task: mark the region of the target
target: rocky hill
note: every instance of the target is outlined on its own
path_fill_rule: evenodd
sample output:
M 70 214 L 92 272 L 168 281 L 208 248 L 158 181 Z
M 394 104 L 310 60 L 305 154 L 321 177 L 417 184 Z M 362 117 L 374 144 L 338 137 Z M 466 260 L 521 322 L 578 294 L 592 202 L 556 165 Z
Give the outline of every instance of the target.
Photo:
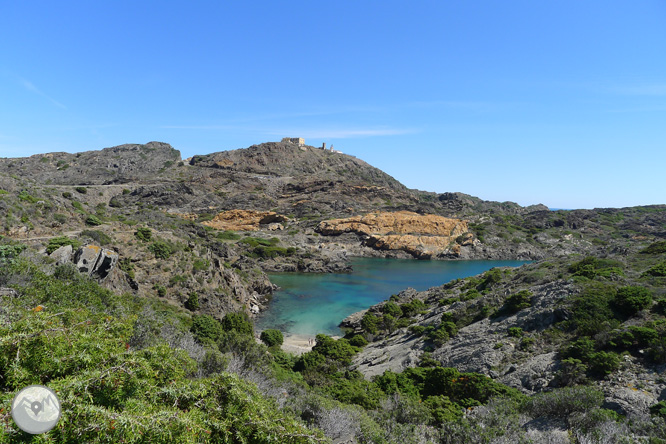
M 271 143 L 183 159 L 168 143 L 152 142 L 74 154 L 53 153 L 0 161 L 0 298 L 0 328 L 10 324 L 12 341 L 0 343 L 18 357 L 13 344 L 25 335 L 13 319 L 62 307 L 118 315 L 123 336 L 123 365 L 109 367 L 107 374 L 132 375 L 128 366 L 147 358 L 142 349 L 166 341 L 175 352 L 158 351 L 173 362 L 186 349 L 199 377 L 229 369 L 260 385 L 262 391 L 312 427 L 319 427 L 337 442 L 542 442 L 595 442 L 593 436 L 631 436 L 637 443 L 666 432 L 659 410 L 666 398 L 664 381 L 666 322 L 665 257 L 666 209 L 664 205 L 615 209 L 549 211 L 543 205 L 524 207 L 508 202 L 488 202 L 460 193 L 433 193 L 407 189 L 393 178 L 353 156 L 290 143 Z M 344 321 L 350 335 L 338 341 L 320 336 L 313 350 L 299 358 L 255 345 L 250 322 L 243 320 L 267 307 L 273 288 L 266 271 L 349 272 L 347 260 L 350 255 L 435 259 L 528 259 L 537 261 L 516 270 L 496 270 L 420 292 L 409 289 Z M 299 431 L 301 442 L 322 442 L 321 434 Z M 19 368 L 0 359 L 0 371 Z M 296 385 L 276 389 L 286 377 Z M 490 394 L 507 398 L 493 405 Z M 139 427 L 160 434 L 145 421 Z M 260 427 L 249 419 L 241 427 Z M 99 320 L 116 325 L 112 315 Z M 0 373 L 0 387 L 9 378 Z M 107 326 L 95 334 L 107 335 Z

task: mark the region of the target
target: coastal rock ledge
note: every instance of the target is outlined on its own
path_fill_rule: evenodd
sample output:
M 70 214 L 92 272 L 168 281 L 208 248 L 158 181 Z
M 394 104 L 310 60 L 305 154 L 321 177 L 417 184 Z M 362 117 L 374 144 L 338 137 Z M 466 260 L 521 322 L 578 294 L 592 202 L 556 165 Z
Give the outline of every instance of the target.
M 401 250 L 421 259 L 426 259 L 440 255 L 456 255 L 460 250 L 460 245 L 473 241 L 473 236 L 468 231 L 468 221 L 429 214 L 424 215 L 407 211 L 396 212 L 375 212 L 361 216 L 323 221 L 317 226 L 316 231 L 324 235 L 332 236 L 353 232 L 361 236 L 365 245 L 382 250 Z

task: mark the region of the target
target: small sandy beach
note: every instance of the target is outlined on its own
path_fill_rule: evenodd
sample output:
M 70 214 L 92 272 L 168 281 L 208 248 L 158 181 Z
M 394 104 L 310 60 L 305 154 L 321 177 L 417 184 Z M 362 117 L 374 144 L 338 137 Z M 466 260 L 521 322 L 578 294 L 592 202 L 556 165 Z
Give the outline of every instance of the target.
M 286 352 L 298 355 L 311 351 L 312 347 L 308 340 L 314 340 L 314 336 L 312 337 L 300 335 L 285 335 L 283 344 L 281 349 Z

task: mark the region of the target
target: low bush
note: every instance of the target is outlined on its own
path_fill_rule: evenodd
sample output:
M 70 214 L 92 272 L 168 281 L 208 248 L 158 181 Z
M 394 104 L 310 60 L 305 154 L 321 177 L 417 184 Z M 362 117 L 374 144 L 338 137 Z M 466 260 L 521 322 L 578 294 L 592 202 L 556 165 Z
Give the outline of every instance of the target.
M 600 406 L 604 400 L 603 392 L 591 387 L 583 386 L 574 386 L 537 394 L 528 399 L 523 408 L 527 413 L 536 418 L 544 416 L 556 418 L 566 418 L 573 413 L 577 412 L 584 413 Z
M 216 236 L 217 239 L 224 240 L 237 240 L 241 238 L 242 237 L 233 231 L 226 230 L 228 231 L 219 232 Z
M 522 328 L 518 327 L 510 327 L 508 330 L 508 335 L 512 337 L 518 338 L 523 336 L 524 332 L 523 332 Z
M 403 314 L 402 310 L 400 306 L 394 302 L 389 301 L 385 303 L 382 307 L 382 312 L 389 315 L 394 317 L 397 318 L 403 315 Z
M 111 237 L 101 231 L 97 230 L 84 230 L 81 232 L 81 236 L 87 237 L 91 239 L 97 243 L 97 244 L 102 246 L 110 244 L 112 241 Z
M 618 289 L 613 302 L 619 311 L 624 315 L 631 316 L 642 310 L 648 308 L 652 303 L 652 295 L 650 291 L 643 287 L 629 286 Z
M 652 267 L 643 273 L 643 276 L 664 277 L 666 277 L 666 261 L 664 261 Z
M 282 345 L 284 340 L 283 335 L 279 330 L 273 329 L 268 329 L 261 332 L 260 337 L 261 341 L 269 347 L 277 346 L 278 347 Z
M 94 215 L 90 215 L 86 218 L 85 223 L 88 225 L 93 226 L 97 226 L 102 225 L 103 222 L 96 216 Z
M 145 227 L 141 227 L 136 230 L 134 234 L 136 238 L 144 242 L 147 242 L 151 240 L 152 236 L 152 230 L 149 228 Z
M 191 311 L 195 311 L 199 309 L 200 307 L 199 299 L 198 297 L 198 293 L 194 292 L 190 292 L 188 296 L 188 298 L 185 303 L 185 308 Z
M 204 314 L 200 315 L 193 315 L 191 330 L 197 340 L 202 341 L 209 340 L 215 342 L 222 336 L 224 330 L 220 322 L 211 316 L 209 315 Z
M 65 236 L 61 236 L 50 239 L 46 249 L 47 254 L 50 254 L 62 246 L 68 245 L 72 246 L 75 251 L 77 249 L 81 246 L 81 242 L 75 239 L 71 239 Z
M 167 259 L 175 252 L 175 248 L 172 244 L 165 241 L 158 240 L 152 243 L 148 246 L 149 251 L 151 251 L 157 259 Z
M 666 241 L 659 241 L 650 245 L 640 252 L 640 253 L 645 254 L 662 254 L 666 253 Z
M 75 187 L 75 191 L 81 194 L 87 194 L 87 188 L 78 186 L 80 187 Z
M 241 334 L 245 335 L 254 336 L 254 330 L 252 322 L 248 316 L 245 312 L 233 312 L 225 314 L 223 318 L 220 323 L 224 331 L 235 331 Z

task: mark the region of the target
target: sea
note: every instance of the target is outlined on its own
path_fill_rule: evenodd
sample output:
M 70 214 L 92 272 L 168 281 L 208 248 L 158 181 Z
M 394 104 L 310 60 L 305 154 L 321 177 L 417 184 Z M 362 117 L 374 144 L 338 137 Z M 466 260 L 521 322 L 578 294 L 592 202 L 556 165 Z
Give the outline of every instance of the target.
M 409 287 L 420 291 L 447 283 L 455 279 L 477 275 L 495 267 L 518 267 L 528 262 L 523 261 L 476 260 L 472 261 L 448 261 L 372 258 L 352 258 L 351 262 L 354 272 L 347 274 L 290 273 L 274 273 L 268 275 L 271 281 L 281 288 L 274 293 L 267 310 L 258 316 L 255 323 L 259 331 L 270 328 L 278 329 L 288 336 L 304 336 L 313 337 L 319 333 L 337 336 L 342 334 L 338 325 L 346 317 L 356 312 L 370 307 Z

